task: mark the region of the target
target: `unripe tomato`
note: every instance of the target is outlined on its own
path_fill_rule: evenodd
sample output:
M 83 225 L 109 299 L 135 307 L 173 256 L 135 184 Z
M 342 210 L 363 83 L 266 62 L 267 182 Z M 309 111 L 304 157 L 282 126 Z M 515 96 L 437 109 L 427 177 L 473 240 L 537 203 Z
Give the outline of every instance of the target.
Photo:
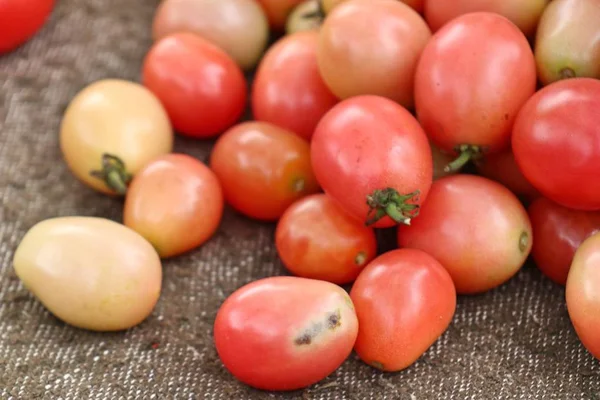
M 34 36 L 44 25 L 48 19 L 55 5 L 55 0 L 0 0 L 0 54 L 9 52 L 24 44 Z
M 291 14 L 290 14 L 286 23 L 286 33 L 289 35 L 297 32 L 319 30 L 323 20 L 323 17 L 319 5 L 319 0 L 305 0 L 294 8 Z
M 274 31 L 283 31 L 288 17 L 297 5 L 303 2 L 303 0 L 256 0 L 264 9 L 268 18 L 270 26 Z

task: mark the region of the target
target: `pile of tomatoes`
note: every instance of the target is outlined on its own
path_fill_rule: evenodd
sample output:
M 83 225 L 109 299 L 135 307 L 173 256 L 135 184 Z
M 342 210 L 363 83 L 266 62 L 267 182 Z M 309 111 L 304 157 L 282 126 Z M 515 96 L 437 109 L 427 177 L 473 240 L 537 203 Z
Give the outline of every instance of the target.
M 15 253 L 14 268 L 24 283 L 52 313 L 74 326 L 103 331 L 127 329 L 143 321 L 152 311 L 161 293 L 162 260 L 194 250 L 211 238 L 219 227 L 225 204 L 246 217 L 276 224 L 274 243 L 288 275 L 261 279 L 239 288 L 220 306 L 214 325 L 214 344 L 225 367 L 243 383 L 265 390 L 292 390 L 312 385 L 335 371 L 354 350 L 363 362 L 382 371 L 398 371 L 410 367 L 446 330 L 453 321 L 458 295 L 480 294 L 504 284 L 516 274 L 531 255 L 543 274 L 566 288 L 566 303 L 575 331 L 590 353 L 600 359 L 600 32 L 600 3 L 596 0 L 469 1 L 423 0 L 163 0 L 156 12 L 153 28 L 154 42 L 143 63 L 141 84 L 112 78 L 92 83 L 76 95 L 65 112 L 60 129 L 60 147 L 72 173 L 92 189 L 125 200 L 122 224 L 98 217 L 63 217 L 42 221 L 29 230 Z M 176 134 L 199 140 L 216 140 L 208 163 L 172 151 Z M 378 254 L 376 232 L 384 228 L 397 229 L 397 249 Z M 243 120 L 249 102 L 252 120 Z

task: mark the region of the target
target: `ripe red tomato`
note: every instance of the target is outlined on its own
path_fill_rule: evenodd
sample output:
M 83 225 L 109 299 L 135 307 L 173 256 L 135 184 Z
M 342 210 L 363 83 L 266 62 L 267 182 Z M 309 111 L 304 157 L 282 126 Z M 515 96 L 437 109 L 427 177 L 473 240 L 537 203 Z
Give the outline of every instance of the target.
M 459 294 L 474 294 L 484 292 L 503 284 L 518 272 L 526 260 L 531 250 L 532 242 L 532 228 L 526 211 L 515 195 L 502 185 L 489 179 L 473 175 L 459 174 L 443 178 L 434 182 L 426 202 L 422 206 L 421 213 L 411 226 L 400 226 L 398 233 L 398 243 L 400 247 L 419 249 L 428 253 L 438 260 L 449 272 Z
M 406 109 L 386 98 L 375 96 L 358 96 L 339 103 L 323 117 L 314 134 L 311 147 L 312 164 L 319 183 L 326 193 L 333 197 L 349 215 L 376 228 L 390 227 L 398 223 L 408 223 L 418 215 L 418 208 L 426 198 L 433 179 L 433 166 L 431 149 L 426 136 L 418 122 Z
M 400 249 L 385 253 L 371 262 L 358 277 L 352 288 L 350 295 L 355 307 L 359 323 L 359 331 L 354 350 L 364 362 L 378 369 L 386 371 L 399 371 L 410 366 L 446 331 L 454 316 L 456 305 L 456 293 L 451 277 L 441 264 L 423 251 L 410 249 Z
M 219 310 L 214 325 L 214 341 L 219 356 L 225 366 L 238 380 L 258 389 L 277 391 L 295 390 L 309 386 L 325 378 L 337 369 L 351 353 L 358 331 L 358 322 L 351 299 L 343 289 L 329 282 L 295 277 L 270 277 L 253 282 L 239 289 L 227 298 Z
M 220 180 L 227 203 L 239 212 L 251 218 L 269 221 L 277 220 L 290 205 L 304 196 L 318 192 L 319 187 L 311 166 L 309 143 L 292 132 L 265 122 L 252 121 L 239 124 L 225 132 L 216 142 L 210 158 L 210 165 Z
M 600 182 L 598 175 L 600 168 L 600 125 L 598 121 L 598 113 L 600 109 L 600 81 L 589 78 L 573 78 L 556 82 L 541 89 L 525 104 L 519 113 L 513 129 L 512 146 L 516 161 L 527 180 L 546 197 L 566 207 L 584 210 L 600 210 Z
M 574 254 L 583 241 L 600 230 L 600 212 L 588 212 L 569 209 L 559 205 L 541 196 L 529 206 L 528 213 L 532 224 L 534 240 L 532 251 L 533 258 L 538 268 L 548 277 L 560 285 L 565 285 Z
M 309 140 L 312 136 L 316 126 L 324 114 L 339 101 L 331 92 L 322 80 L 317 66 L 316 53 L 318 35 L 317 31 L 306 31 L 286 36 L 274 44 L 268 51 L 259 66 L 254 79 L 252 95 L 252 111 L 256 120 L 269 122 L 287 129 Z
M 315 194 L 301 199 L 288 208 L 279 221 L 276 231 L 275 240 L 278 253 L 285 267 L 295 275 L 307 278 L 323 280 L 342 285 L 354 281 L 361 271 L 377 254 L 377 243 L 374 231 L 342 211 L 337 203 L 325 194 Z
M 247 98 L 247 88 L 245 78 L 240 68 L 230 56 L 215 45 L 199 36 L 188 32 L 170 34 L 156 42 L 149 51 L 144 61 L 143 72 L 143 84 L 151 90 L 163 103 L 177 132 L 183 135 L 198 138 L 209 138 L 217 135 L 237 122 L 244 112 Z
M 506 18 L 494 13 L 478 12 L 458 17 L 447 24 L 435 34 L 424 50 L 415 74 L 415 99 L 417 116 L 432 141 L 443 150 L 456 152 L 459 156 L 448 168 L 458 170 L 472 158 L 484 152 L 493 153 L 509 148 L 512 125 L 519 109 L 536 90 L 536 69 L 533 53 L 526 38 L 520 30 Z
M 219 182 L 215 174 L 203 162 L 184 154 L 168 154 L 154 160 L 135 176 L 128 189 L 124 207 L 124 224 L 139 233 L 151 243 L 162 258 L 172 257 L 196 248 L 213 236 L 219 226 L 223 212 L 223 196 Z
M 600 269 L 599 265 L 600 255 L 600 233 L 596 233 L 584 241 L 575 253 L 566 284 L 566 302 L 569 315 L 575 330 L 582 343 L 593 356 L 600 360 L 600 316 L 600 296 L 598 295 L 600 286 Z
M 288 16 L 289 16 L 296 6 L 303 2 L 305 0 L 257 0 L 261 5 L 267 15 L 271 28 L 276 31 L 284 31 Z
M 11 51 L 22 45 L 32 38 L 44 25 L 48 19 L 54 7 L 55 0 L 0 0 L 0 54 L 6 53 Z

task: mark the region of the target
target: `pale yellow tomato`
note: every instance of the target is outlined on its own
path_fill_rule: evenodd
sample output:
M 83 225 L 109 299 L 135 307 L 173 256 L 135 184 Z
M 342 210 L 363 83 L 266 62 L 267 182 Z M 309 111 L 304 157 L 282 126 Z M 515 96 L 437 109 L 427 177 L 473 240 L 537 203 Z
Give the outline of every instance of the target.
M 318 30 L 322 24 L 323 18 L 319 4 L 319 0 L 307 0 L 295 7 L 288 17 L 286 25 L 286 32 L 288 35 L 302 31 L 307 31 Z

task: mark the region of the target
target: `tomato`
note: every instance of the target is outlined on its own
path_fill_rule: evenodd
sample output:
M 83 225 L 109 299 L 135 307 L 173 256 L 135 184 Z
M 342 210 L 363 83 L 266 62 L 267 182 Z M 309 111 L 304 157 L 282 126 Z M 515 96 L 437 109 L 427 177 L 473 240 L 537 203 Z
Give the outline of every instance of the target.
M 192 33 L 185 32 L 172 34 L 156 42 L 149 51 L 144 61 L 143 70 L 143 84 L 155 93 L 162 101 L 176 130 L 183 135 L 196 138 L 208 138 L 216 136 L 236 123 L 241 117 L 245 109 L 247 98 L 247 88 L 245 78 L 239 66 L 222 50 L 205 39 Z
M 276 221 L 290 205 L 304 196 L 318 192 L 319 188 L 311 166 L 309 143 L 292 132 L 265 122 L 252 121 L 239 124 L 226 132 L 217 141 L 213 149 L 210 160 L 210 166 L 221 182 L 226 202 L 239 212 L 251 218 L 269 221 Z
M 541 196 L 529 206 L 528 213 L 532 224 L 534 240 L 532 251 L 533 258 L 538 268 L 549 278 L 560 285 L 565 285 L 574 254 L 583 241 L 600 230 L 600 212 L 588 212 L 569 209 L 559 205 Z
M 350 356 L 358 331 L 358 322 L 351 299 L 343 289 L 331 283 L 296 277 L 272 277 L 258 280 L 244 286 L 229 296 L 219 309 L 214 325 L 214 341 L 219 356 L 225 367 L 240 381 L 255 388 L 274 391 L 288 391 L 307 387 L 325 378 L 337 369 Z
M 44 26 L 50 15 L 55 5 L 55 0 L 0 0 L 0 54 L 7 53 L 14 50 L 28 41 Z
M 114 195 L 124 195 L 131 178 L 150 161 L 154 158 L 172 151 L 174 138 L 173 131 L 167 113 L 156 96 L 143 86 L 133 82 L 115 79 L 105 79 L 93 83 L 84 88 L 72 99 L 65 112 L 60 127 L 60 147 L 64 158 L 71 172 L 83 183 L 99 192 Z
M 431 37 L 431 33 L 422 17 L 408 6 L 401 2 L 385 0 L 371 0 L 369 1 L 352 1 L 341 4 L 326 18 L 321 28 L 317 56 L 320 71 L 324 80 L 335 95 L 342 99 L 360 95 L 377 95 L 389 98 L 408 108 L 413 108 L 414 75 L 421 52 Z
M 600 296 L 598 295 L 600 286 L 600 269 L 598 260 L 600 259 L 600 233 L 596 233 L 584 241 L 575 253 L 566 284 L 566 302 L 570 319 L 579 338 L 587 350 L 596 358 L 600 360 L 600 325 Z
M 125 201 L 123 222 L 127 226 L 139 233 L 151 242 L 161 257 L 165 258 L 178 255 L 198 247 L 212 237 L 219 226 L 223 212 L 223 196 L 219 181 L 214 173 L 203 162 L 184 154 L 170 154 L 155 159 L 136 175 L 129 187 Z
M 306 139 L 310 140 L 317 124 L 325 113 L 331 109 L 338 101 L 324 83 L 319 73 L 316 57 L 318 33 L 311 31 L 298 33 L 286 36 L 271 47 L 261 62 L 255 76 L 252 92 L 252 109 L 255 120 L 270 122 L 275 125 L 288 129 Z
M 354 350 L 364 362 L 380 370 L 394 372 L 402 370 L 413 364 L 448 328 L 455 313 L 457 296 L 451 277 L 441 264 L 423 251 L 411 249 L 401 249 L 387 252 L 373 260 L 360 274 L 353 286 L 350 295 L 355 307 L 359 323 L 359 331 Z
M 459 170 L 472 158 L 477 158 L 483 153 L 494 153 L 509 149 L 512 124 L 519 109 L 536 90 L 536 77 L 535 62 L 532 51 L 523 33 L 506 18 L 494 13 L 478 12 L 460 16 L 450 22 L 436 33 L 423 51 L 415 76 L 415 92 L 416 112 L 419 120 L 432 141 L 444 151 L 453 151 L 459 156 L 447 169 Z
M 366 95 L 356 97 L 342 101 L 326 114 L 318 125 L 312 140 L 311 155 L 314 172 L 323 190 L 338 202 L 343 209 L 354 218 L 378 228 L 390 227 L 398 223 L 408 224 L 419 213 L 419 207 L 426 198 L 433 179 L 433 166 L 431 149 L 426 136 L 418 122 L 406 109 L 386 98 Z
M 275 31 L 283 31 L 285 27 L 288 17 L 295 7 L 305 0 L 257 0 L 261 5 L 265 11 L 271 27 Z
M 544 12 L 539 24 L 535 45 L 535 54 L 539 78 L 544 85 L 563 79 L 577 77 L 587 77 L 600 79 L 600 3 L 596 0 L 553 0 L 548 6 Z
M 286 26 L 286 34 L 292 34 L 297 32 L 319 30 L 323 20 L 323 17 L 320 9 L 319 0 L 305 0 L 294 8 L 287 19 Z
M 331 12 L 335 7 L 343 2 L 348 0 L 321 0 L 323 8 L 324 13 L 327 14 Z M 423 6 L 424 0 L 400 0 L 414 9 L 421 14 L 423 11 Z
M 96 331 L 118 331 L 128 329 L 139 324 L 151 314 L 160 296 L 162 277 L 162 268 L 159 256 L 150 244 L 141 236 L 132 230 L 111 220 L 94 217 L 69 216 L 53 218 L 39 222 L 29 229 L 16 249 L 13 261 L 15 272 L 27 289 L 55 316 L 66 323 L 79 328 Z
M 526 210 L 515 195 L 502 185 L 489 179 L 473 175 L 459 174 L 443 178 L 434 182 L 426 202 L 422 206 L 421 213 L 411 226 L 400 226 L 398 233 L 398 243 L 400 247 L 419 249 L 428 253 L 439 261 L 449 272 L 459 294 L 473 294 L 485 292 L 503 284 L 515 275 L 523 265 L 530 253 L 532 244 L 532 229 Z
M 600 182 L 597 178 L 600 170 L 600 125 L 597 118 L 600 107 L 600 81 L 589 78 L 574 78 L 556 82 L 541 89 L 526 103 L 519 113 L 513 129 L 512 146 L 516 162 L 528 181 L 546 197 L 566 207 L 584 210 L 600 210 Z
M 280 257 L 284 265 L 291 273 L 302 277 L 323 280 L 342 285 L 354 281 L 364 266 L 370 262 L 377 254 L 377 243 L 374 231 L 342 211 L 337 203 L 325 194 L 314 194 L 298 201 L 289 207 L 278 222 L 275 237 L 276 246 Z
M 165 0 L 158 6 L 153 23 L 153 36 L 155 40 L 159 40 L 168 35 L 179 32 L 191 32 L 199 35 L 217 45 L 234 59 L 242 69 L 251 69 L 257 64 L 267 45 L 269 37 L 269 27 L 267 18 L 263 10 L 255 0 Z

